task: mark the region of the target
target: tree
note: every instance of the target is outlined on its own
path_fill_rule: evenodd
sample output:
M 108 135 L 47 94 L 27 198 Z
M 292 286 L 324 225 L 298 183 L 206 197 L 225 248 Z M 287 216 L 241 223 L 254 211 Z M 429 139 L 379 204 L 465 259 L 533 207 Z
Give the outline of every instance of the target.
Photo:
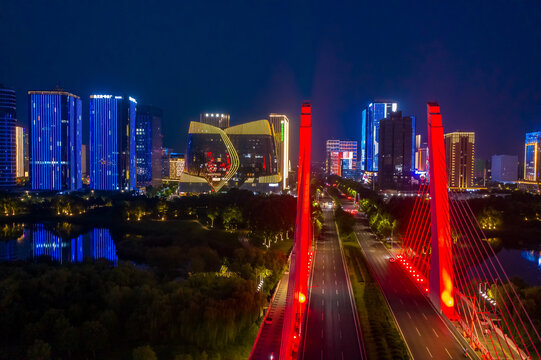
M 223 210 L 222 216 L 223 220 L 223 224 L 226 230 L 230 230 L 235 229 L 239 226 L 238 225 L 242 223 L 243 219 L 242 214 L 239 208 L 235 206 L 229 206 Z
M 49 360 L 51 357 L 51 346 L 47 343 L 37 338 L 32 345 L 28 348 L 27 352 L 27 356 L 29 360 Z
M 157 360 L 157 357 L 151 346 L 147 345 L 143 346 L 140 346 L 134 349 L 132 353 L 133 359 L 134 360 Z

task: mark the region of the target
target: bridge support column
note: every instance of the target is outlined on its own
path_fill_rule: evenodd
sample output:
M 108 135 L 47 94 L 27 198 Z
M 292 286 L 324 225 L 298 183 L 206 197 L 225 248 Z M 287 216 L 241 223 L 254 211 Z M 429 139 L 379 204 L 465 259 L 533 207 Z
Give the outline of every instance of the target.
M 284 321 L 281 341 L 280 360 L 296 359 L 298 351 L 307 299 L 308 265 L 308 255 L 311 245 L 311 222 L 310 199 L 310 174 L 311 152 L 311 105 L 307 102 L 302 103 L 299 149 L 296 225 L 295 230 L 295 243 L 291 259 L 289 279 L 287 307 L 285 311 Z
M 449 205 L 449 197 L 447 183 L 447 176 L 444 137 L 440 108 L 437 103 L 427 103 L 429 154 L 430 194 L 431 228 L 431 248 L 429 282 L 429 298 L 440 311 L 451 320 L 456 319 L 454 292 L 453 263 L 452 256 L 452 242 L 450 228 Z

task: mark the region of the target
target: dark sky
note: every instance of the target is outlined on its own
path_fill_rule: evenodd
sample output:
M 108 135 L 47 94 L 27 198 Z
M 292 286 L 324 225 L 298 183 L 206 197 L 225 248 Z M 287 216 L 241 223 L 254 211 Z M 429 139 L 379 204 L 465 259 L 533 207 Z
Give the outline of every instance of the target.
M 0 82 L 16 89 L 18 96 L 18 118 L 27 123 L 28 110 L 26 91 L 48 89 L 58 86 L 83 97 L 84 121 L 88 123 L 88 96 L 92 93 L 126 93 L 136 98 L 140 104 L 151 104 L 164 108 L 165 145 L 184 152 L 189 121 L 198 119 L 200 112 L 229 112 L 233 124 L 267 117 L 270 112 L 286 113 L 293 122 L 293 139 L 297 138 L 301 100 L 311 100 L 313 115 L 313 152 L 316 160 L 323 159 L 324 141 L 329 138 L 357 140 L 360 135 L 360 112 L 372 98 L 395 98 L 403 113 L 417 116 L 417 131 L 426 134 L 426 102 L 435 100 L 441 104 L 445 130 L 476 131 L 476 156 L 487 157 L 497 152 L 523 156 L 524 132 L 541 129 L 541 2 L 513 0 L 501 1 L 440 1 L 327 1 L 323 2 L 263 1 L 142 1 L 0 1 Z

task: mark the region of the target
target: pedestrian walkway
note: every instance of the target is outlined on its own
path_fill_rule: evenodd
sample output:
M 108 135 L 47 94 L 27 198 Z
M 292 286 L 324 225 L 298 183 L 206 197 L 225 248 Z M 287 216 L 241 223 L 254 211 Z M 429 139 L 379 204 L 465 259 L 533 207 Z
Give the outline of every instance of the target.
M 274 359 L 278 359 L 280 351 L 281 339 L 287 296 L 287 292 L 289 276 L 287 271 L 282 277 L 275 292 L 271 301 L 269 310 L 267 312 L 262 324 L 251 355 L 250 359 L 255 360 L 270 360 L 272 354 Z

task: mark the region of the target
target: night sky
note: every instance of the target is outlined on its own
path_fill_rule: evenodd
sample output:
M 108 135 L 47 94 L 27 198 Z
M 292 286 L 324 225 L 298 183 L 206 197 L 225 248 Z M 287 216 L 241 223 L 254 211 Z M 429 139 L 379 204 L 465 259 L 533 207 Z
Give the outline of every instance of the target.
M 189 120 L 198 120 L 200 112 L 229 112 L 232 124 L 269 117 L 269 112 L 286 113 L 292 121 L 293 139 L 297 138 L 301 100 L 311 100 L 313 115 L 313 151 L 315 160 L 323 160 L 325 139 L 333 138 L 357 140 L 360 136 L 361 109 L 374 98 L 395 98 L 405 115 L 416 115 L 418 132 L 426 133 L 426 101 L 440 102 L 446 132 L 460 130 L 476 132 L 476 156 L 487 157 L 498 152 L 523 156 L 524 132 L 541 129 L 541 1 L 453 1 L 444 6 L 441 1 L 368 2 L 216 1 L 161 1 L 157 6 L 148 1 L 0 1 L 0 82 L 16 89 L 18 97 L 18 117 L 25 124 L 28 119 L 27 91 L 52 89 L 58 86 L 83 97 L 84 123 L 88 123 L 88 96 L 92 93 L 128 94 L 136 98 L 139 104 L 151 104 L 164 109 L 164 144 L 181 152 L 185 150 Z M 294 141 L 291 148 L 295 154 L 298 143 Z

